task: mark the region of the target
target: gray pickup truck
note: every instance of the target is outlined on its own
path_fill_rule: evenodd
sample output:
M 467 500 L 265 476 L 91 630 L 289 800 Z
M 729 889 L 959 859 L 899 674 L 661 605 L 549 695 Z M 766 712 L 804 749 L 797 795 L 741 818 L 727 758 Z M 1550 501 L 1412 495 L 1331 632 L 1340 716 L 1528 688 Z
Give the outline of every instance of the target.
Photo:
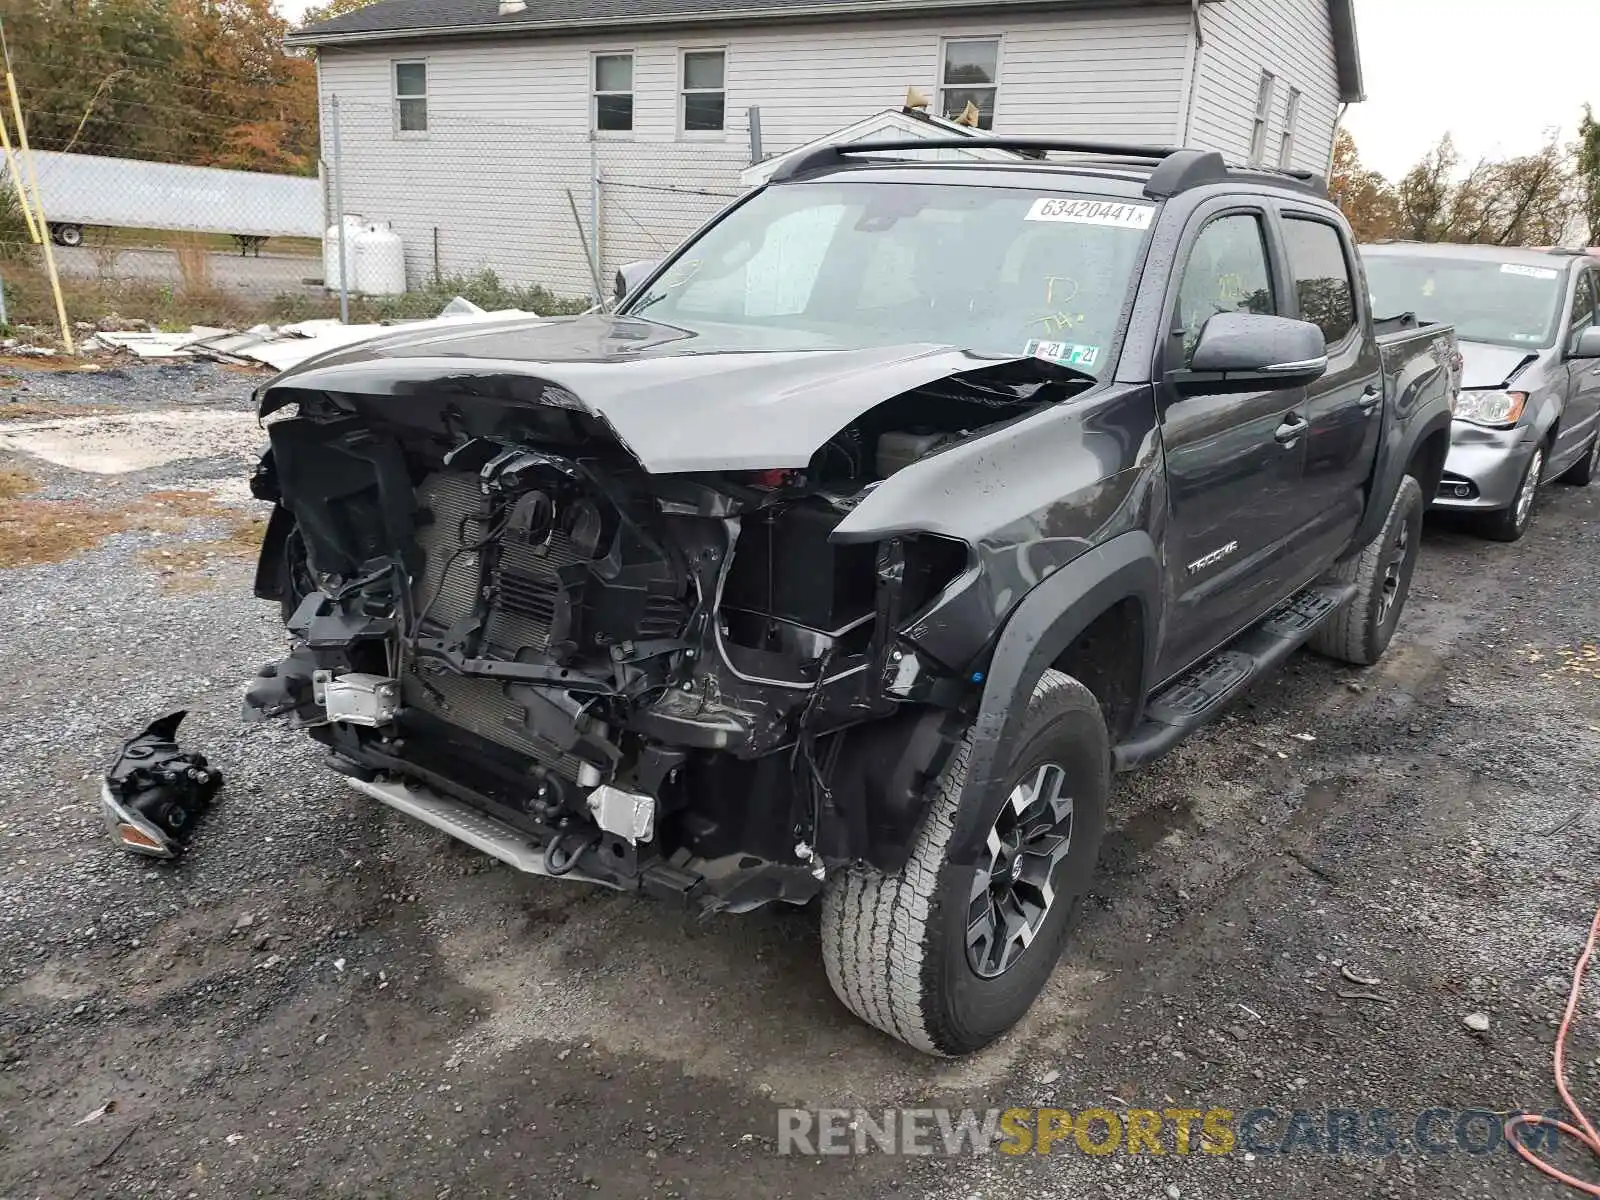
M 1485 535 L 1503 541 L 1517 541 L 1529 527 L 1540 483 L 1550 480 L 1584 487 L 1594 477 L 1600 452 L 1600 257 L 1579 251 L 1548 251 L 1465 245 L 1382 244 L 1363 248 L 1374 306 L 1379 315 L 1409 313 L 1451 322 L 1457 329 L 1465 364 L 1464 386 L 1455 408 L 1451 449 L 1433 506 L 1468 513 Z
M 355 790 L 527 870 L 734 911 L 821 898 L 822 956 L 836 993 L 862 1019 L 932 1054 L 971 1052 L 1014 1025 L 1046 983 L 1096 863 L 1113 771 L 1155 760 L 1303 645 L 1356 665 L 1376 662 L 1396 630 L 1416 560 L 1423 510 L 1443 471 L 1459 356 L 1448 326 L 1375 328 L 1350 231 L 1319 179 L 1231 168 L 1213 152 L 1009 139 L 949 141 L 1024 152 L 1011 162 L 916 162 L 940 141 L 862 145 L 806 155 L 724 212 L 663 263 L 628 272 L 617 311 L 560 321 L 512 319 L 453 330 L 404 331 L 309 361 L 259 391 L 272 440 L 254 489 L 274 506 L 256 590 L 287 605 L 294 647 L 249 687 L 246 715 L 299 722 Z

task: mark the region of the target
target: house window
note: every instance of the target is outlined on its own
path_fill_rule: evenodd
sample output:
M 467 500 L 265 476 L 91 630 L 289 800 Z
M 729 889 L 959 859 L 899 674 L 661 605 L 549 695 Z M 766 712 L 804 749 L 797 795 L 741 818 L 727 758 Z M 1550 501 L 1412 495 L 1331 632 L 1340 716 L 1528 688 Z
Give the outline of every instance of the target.
M 941 110 L 948 120 L 960 118 L 970 102 L 978 108 L 980 128 L 993 130 L 998 91 L 998 66 L 1000 39 L 993 38 L 977 40 L 953 40 L 944 42 L 941 82 Z
M 601 54 L 594 57 L 594 129 L 603 132 L 630 132 L 633 128 L 633 54 Z
M 726 109 L 725 74 L 726 56 L 723 50 L 686 51 L 683 56 L 682 119 L 685 132 L 715 132 L 724 130 Z
M 1293 166 L 1301 92 L 1297 89 L 1291 88 L 1289 92 L 1284 128 L 1281 135 L 1278 163 L 1279 167 L 1287 169 Z
M 1276 78 L 1271 72 L 1263 71 L 1260 80 L 1257 103 L 1254 117 L 1250 151 L 1250 160 L 1252 164 L 1261 165 L 1264 161 L 1268 142 L 1270 118 L 1275 94 Z
M 427 64 L 422 61 L 411 61 L 394 63 L 394 94 L 396 109 L 397 128 L 403 132 L 425 132 L 428 128 L 427 93 Z

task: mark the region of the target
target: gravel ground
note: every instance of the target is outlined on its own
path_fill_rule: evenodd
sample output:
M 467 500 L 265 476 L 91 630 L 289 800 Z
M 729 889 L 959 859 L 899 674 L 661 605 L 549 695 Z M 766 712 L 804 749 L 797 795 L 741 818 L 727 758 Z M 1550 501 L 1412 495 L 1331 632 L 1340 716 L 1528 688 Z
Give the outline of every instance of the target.
M 698 921 L 656 903 L 524 877 L 349 794 L 286 728 L 239 724 L 241 682 L 283 642 L 272 607 L 248 599 L 250 564 L 219 558 L 199 589 L 175 592 L 140 552 L 215 535 L 203 519 L 182 533 L 130 532 L 68 562 L 0 572 L 0 712 L 9 736 L 0 766 L 8 855 L 0 864 L 0 1197 L 575 1196 L 1273 1197 L 1562 1195 L 1509 1154 L 1177 1154 L 1006 1158 L 778 1157 L 776 1106 L 1011 1106 L 1394 1110 L 1403 1129 L 1426 1108 L 1507 1110 L 1552 1104 L 1549 1053 L 1572 962 L 1596 903 L 1600 692 L 1583 648 L 1596 642 L 1597 490 L 1548 489 L 1529 538 L 1512 548 L 1432 529 L 1398 640 L 1380 667 L 1358 672 L 1305 655 L 1160 765 L 1119 782 L 1099 882 L 1046 996 L 1012 1037 L 963 1063 L 930 1063 L 851 1020 L 827 990 L 809 912 Z M 181 739 L 222 767 L 228 784 L 179 865 L 148 865 L 113 850 L 98 823 L 95 780 L 117 742 L 153 715 L 179 705 L 192 710 Z M 167 460 L 97 475 L 51 441 L 55 462 L 0 445 L 0 466 L 26 469 L 54 496 L 126 505 L 152 489 L 207 488 L 242 504 L 241 468 L 263 439 L 239 421 L 231 445 L 177 436 Z M 245 412 L 254 378 L 185 363 L 82 374 L 15 371 L 5 396 L 51 404 L 114 404 L 138 411 Z M 1574 1091 L 1600 1105 L 1600 995 L 1590 992 L 1569 1053 Z M 1340 999 L 1347 964 L 1381 1000 Z M 1464 1027 L 1466 1013 L 1487 1015 L 1487 1033 Z

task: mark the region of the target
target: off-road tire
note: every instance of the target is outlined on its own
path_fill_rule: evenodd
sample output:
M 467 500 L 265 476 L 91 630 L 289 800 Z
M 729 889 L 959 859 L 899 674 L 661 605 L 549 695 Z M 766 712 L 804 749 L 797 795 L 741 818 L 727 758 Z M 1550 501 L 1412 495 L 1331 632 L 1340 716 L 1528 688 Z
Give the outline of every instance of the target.
M 821 919 L 823 955 L 829 981 L 841 1001 L 862 1020 L 927 1054 L 954 1056 L 976 1051 L 996 1039 L 1021 1019 L 1045 985 L 1063 947 L 1075 903 L 1091 881 L 1104 827 L 1110 776 L 1109 739 L 1100 706 L 1086 686 L 1059 672 L 1047 669 L 1027 699 L 1027 711 L 1000 788 L 987 795 L 966 786 L 974 736 L 970 730 L 935 785 L 933 798 L 903 870 L 890 876 L 862 864 L 836 873 L 825 886 Z M 976 867 L 950 862 L 952 848 L 975 841 L 981 846 L 1015 784 L 1049 761 L 1062 765 L 1072 783 L 1073 825 L 1067 852 L 1052 877 L 1058 892 L 1033 940 L 1000 975 L 987 979 L 972 968 L 967 951 L 967 916 Z
M 1520 540 L 1530 527 L 1538 506 L 1537 489 L 1544 483 L 1543 468 L 1548 461 L 1549 444 L 1542 444 L 1532 455 L 1519 481 L 1512 503 L 1504 508 L 1476 515 L 1475 528 L 1480 535 L 1491 540 L 1510 543 Z M 1530 475 L 1536 473 L 1533 498 L 1525 514 L 1519 512 L 1518 500 L 1529 481 Z
M 1409 474 L 1402 481 L 1382 529 L 1361 553 L 1337 565 L 1328 575 L 1329 581 L 1357 585 L 1358 590 L 1351 600 L 1319 627 L 1307 642 L 1310 649 L 1324 656 L 1355 665 L 1367 666 L 1376 663 L 1386 650 L 1405 605 L 1420 546 L 1425 504 L 1421 485 Z M 1397 591 L 1386 607 L 1384 602 L 1392 565 L 1398 566 Z M 1404 533 L 1404 553 L 1396 564 L 1397 540 Z
M 1600 433 L 1597 433 L 1580 460 L 1557 478 L 1556 482 L 1577 487 L 1588 486 L 1596 473 L 1597 462 L 1600 458 Z

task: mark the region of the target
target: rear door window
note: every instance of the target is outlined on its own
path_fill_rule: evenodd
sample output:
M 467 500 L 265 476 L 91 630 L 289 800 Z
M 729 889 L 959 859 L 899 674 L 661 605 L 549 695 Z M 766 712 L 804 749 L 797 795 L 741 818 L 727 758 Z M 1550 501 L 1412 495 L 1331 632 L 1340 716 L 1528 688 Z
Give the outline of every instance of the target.
M 1355 286 L 1339 232 L 1332 224 L 1307 218 L 1286 217 L 1284 222 L 1285 244 L 1290 271 L 1294 280 L 1301 319 L 1314 323 L 1322 329 L 1327 346 L 1333 347 L 1345 339 L 1356 325 Z
M 1206 225 L 1194 243 L 1180 284 L 1175 329 L 1182 334 L 1184 363 L 1190 362 L 1202 329 L 1211 316 L 1227 312 L 1274 314 L 1278 311 L 1271 281 L 1263 222 L 1260 214 L 1240 213 L 1219 217 Z
M 1594 273 L 1586 272 L 1579 278 L 1574 303 L 1572 329 L 1576 332 L 1600 322 L 1600 313 L 1597 313 L 1597 299 Z

